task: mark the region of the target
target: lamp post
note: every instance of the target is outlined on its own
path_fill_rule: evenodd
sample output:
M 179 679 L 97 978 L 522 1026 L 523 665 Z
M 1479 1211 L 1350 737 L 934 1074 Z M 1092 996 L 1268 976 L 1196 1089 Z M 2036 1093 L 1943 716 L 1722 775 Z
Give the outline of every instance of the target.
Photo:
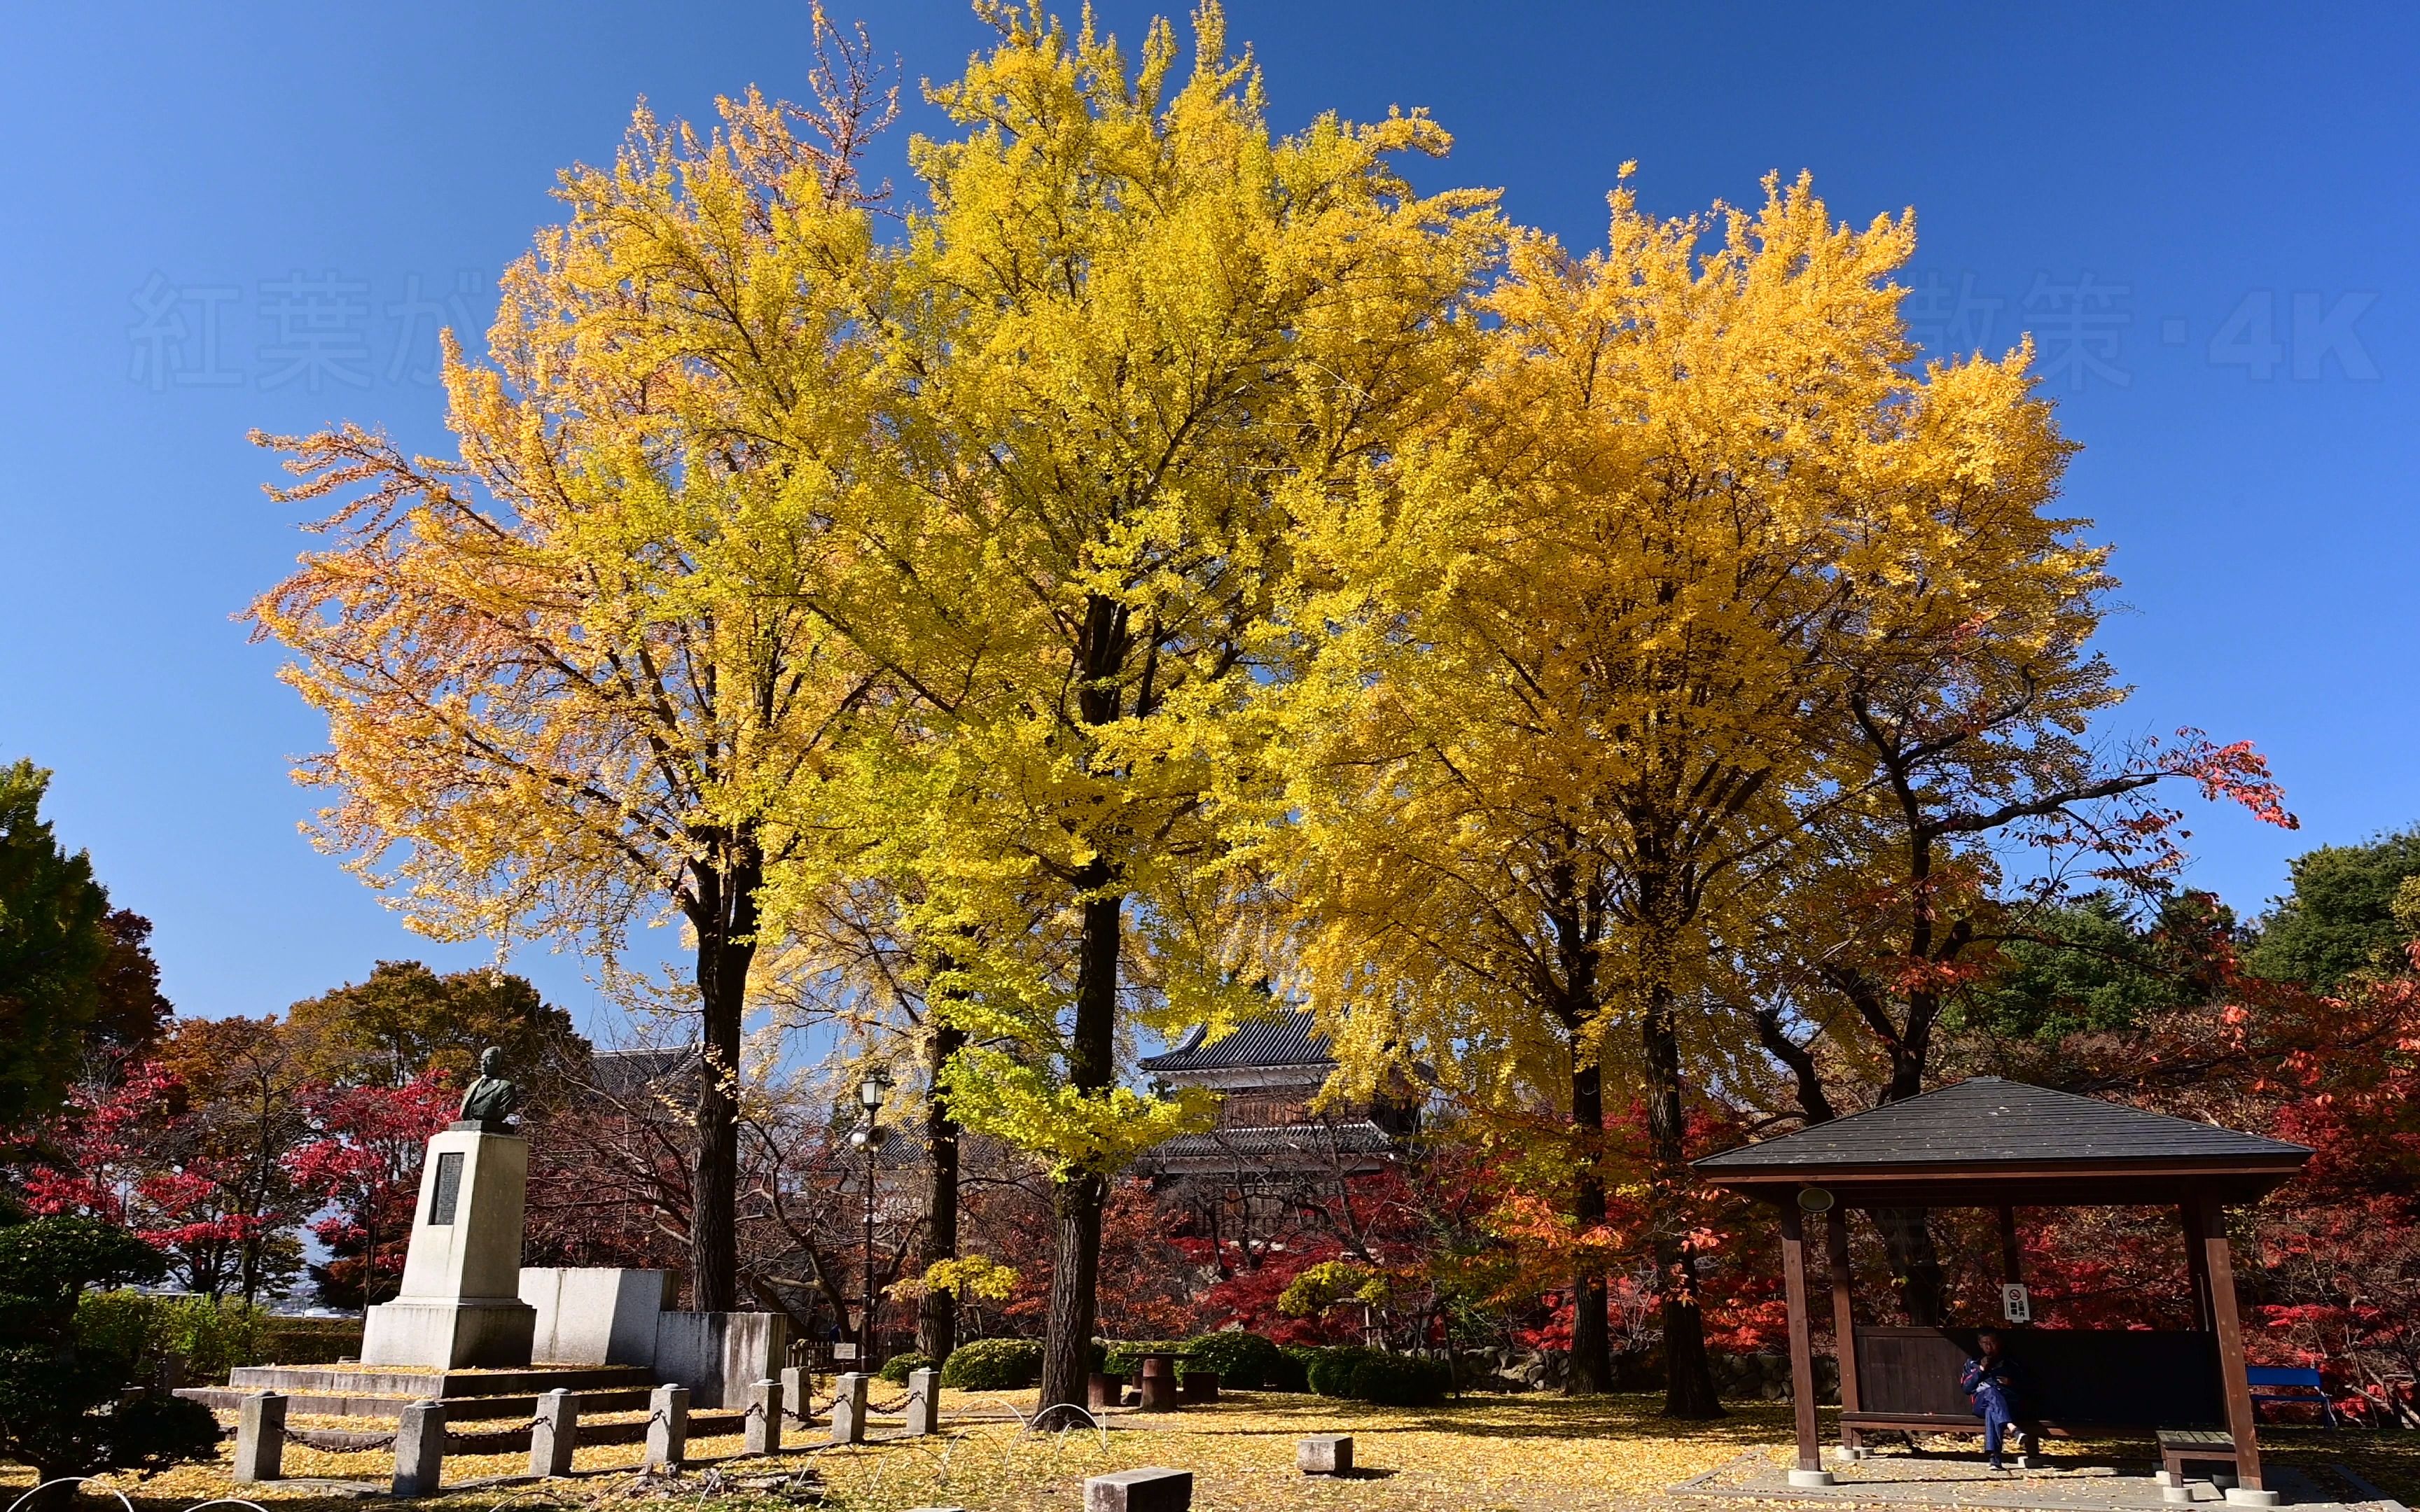
M 883 1096 L 890 1083 L 887 1074 L 879 1065 L 870 1068 L 857 1088 L 861 1117 L 848 1137 L 852 1147 L 865 1151 L 866 1165 L 863 1218 L 863 1292 L 858 1368 L 869 1372 L 880 1363 L 873 1358 L 876 1335 L 876 1319 L 875 1224 L 877 1151 L 886 1133 L 876 1121 Z

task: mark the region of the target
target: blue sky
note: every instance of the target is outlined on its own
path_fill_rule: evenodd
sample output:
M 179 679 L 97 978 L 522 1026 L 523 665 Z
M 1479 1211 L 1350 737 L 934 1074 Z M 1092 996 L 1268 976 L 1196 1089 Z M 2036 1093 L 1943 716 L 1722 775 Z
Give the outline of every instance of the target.
M 2420 550 L 2420 12 L 2397 7 L 1908 6 L 1235 3 L 1231 28 L 1265 64 L 1277 123 L 1423 103 L 1458 136 L 1454 157 L 1421 178 L 1502 187 L 1512 215 L 1591 246 L 1617 164 L 1637 158 L 1645 204 L 1666 213 L 1754 196 L 1761 173 L 1809 168 L 1838 215 L 1918 210 L 1916 315 L 1932 339 L 2001 347 L 2036 330 L 2078 458 L 2069 500 L 2117 548 L 2125 590 L 2104 646 L 2137 692 L 2112 734 L 2196 726 L 2268 750 L 2306 828 L 2287 836 L 2214 810 L 2195 813 L 2195 881 L 2256 910 L 2298 849 L 2420 820 L 2412 577 Z M 403 955 L 468 964 L 485 952 L 420 942 L 295 829 L 310 804 L 285 773 L 320 733 L 231 614 L 282 573 L 302 542 L 243 433 L 355 418 L 435 445 L 434 325 L 486 327 L 495 273 L 554 212 L 546 193 L 559 165 L 608 157 L 638 95 L 667 115 L 704 115 L 718 91 L 803 91 L 805 6 L 436 4 L 406 8 L 285 5 L 16 8 L 0 45 L 0 760 L 26 754 L 57 771 L 50 809 L 68 843 L 89 848 L 117 900 L 153 918 L 168 992 L 186 1012 L 266 1012 Z M 961 4 L 865 2 L 863 18 L 909 79 L 951 77 L 985 34 Z M 579 963 L 536 951 L 518 964 L 583 1015 L 598 1011 Z M 905 132 L 932 119 L 914 100 L 877 168 L 903 180 Z M 1135 39 L 1150 6 L 1104 4 L 1106 25 Z

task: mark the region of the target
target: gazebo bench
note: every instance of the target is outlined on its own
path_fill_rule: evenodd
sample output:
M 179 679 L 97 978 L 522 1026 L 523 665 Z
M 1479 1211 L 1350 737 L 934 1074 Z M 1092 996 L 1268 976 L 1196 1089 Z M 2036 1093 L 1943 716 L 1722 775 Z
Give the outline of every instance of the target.
M 2214 1462 L 2226 1464 L 2231 1475 L 2238 1470 L 2238 1451 L 2231 1432 L 2212 1429 L 2160 1429 L 2157 1435 L 2164 1469 L 2175 1483 L 2185 1479 L 2183 1467 L 2190 1462 Z
M 1856 1445 L 1865 1432 L 1879 1431 L 1930 1432 L 1981 1435 L 1986 1427 L 1980 1417 L 1971 1413 L 1944 1413 L 1869 1412 L 1849 1412 L 1841 1413 L 1839 1424 L 1849 1443 Z M 2011 1425 L 2023 1453 L 2037 1453 L 2040 1436 L 2071 1437 L 2067 1428 L 2056 1422 L 2021 1420 Z

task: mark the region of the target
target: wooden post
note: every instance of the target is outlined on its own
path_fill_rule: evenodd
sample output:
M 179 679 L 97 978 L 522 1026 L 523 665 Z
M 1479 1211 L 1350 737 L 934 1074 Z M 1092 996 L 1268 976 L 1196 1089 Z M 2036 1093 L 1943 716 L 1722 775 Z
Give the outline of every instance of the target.
M 1781 1229 L 1798 1464 L 1800 1473 L 1822 1471 L 1810 1333 L 1809 1304 L 1806 1275 L 1802 1215 L 1794 1200 L 1781 1210 Z
M 2185 1242 L 2193 1314 L 2195 1329 L 2206 1333 L 2214 1331 L 2209 1270 L 2193 1201 L 2180 1207 L 2180 1224 Z
M 1833 1320 L 1841 1404 L 1844 1414 L 1861 1411 L 1852 1292 L 1852 1270 L 1846 1211 L 1836 1206 L 1826 1216 L 1826 1260 L 1832 1296 Z M 1841 1438 L 1844 1448 L 1856 1449 L 1860 1443 L 1855 1430 L 1843 1424 Z
M 2003 1276 L 2004 1282 L 2012 1284 L 2023 1283 L 2021 1249 L 2013 1207 L 2002 1205 L 1997 1210 Z
M 2207 1272 L 2229 1428 L 2234 1440 L 2239 1486 L 2257 1493 L 2265 1489 L 2257 1441 L 2257 1422 L 2248 1388 L 2243 1343 L 2240 1327 L 2228 1242 L 2222 1207 L 2206 1197 L 2196 1196 L 2194 1202 L 2196 1228 Z

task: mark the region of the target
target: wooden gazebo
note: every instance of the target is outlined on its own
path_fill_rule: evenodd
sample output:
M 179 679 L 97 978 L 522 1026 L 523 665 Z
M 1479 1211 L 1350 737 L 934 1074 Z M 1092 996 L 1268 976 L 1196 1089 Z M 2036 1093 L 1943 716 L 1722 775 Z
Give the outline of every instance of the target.
M 2312 1152 L 2304 1147 L 1998 1078 L 1980 1077 L 1693 1163 L 1704 1180 L 1775 1206 L 1781 1227 L 1800 1480 L 1822 1482 L 1804 1234 L 1807 1217 L 1823 1220 L 1842 1406 L 1842 1444 L 1854 1451 L 1862 1432 L 1888 1429 L 1979 1429 L 1957 1384 L 1958 1370 L 1982 1328 L 2000 1333 L 2025 1377 L 2021 1427 L 2061 1435 L 2080 1428 L 2161 1430 L 2211 1446 L 2210 1458 L 2234 1458 L 2242 1502 L 2266 1504 L 2223 1208 L 2257 1199 L 2299 1172 Z M 1908 1328 L 1856 1324 L 1851 1289 L 1846 1213 L 1853 1209 L 1989 1208 L 1999 1213 L 2005 1281 L 2021 1282 L 2015 1212 L 2020 1207 L 2173 1206 L 2180 1214 L 2196 1322 L 2194 1331 L 2016 1329 L 1989 1319 L 1971 1328 Z

